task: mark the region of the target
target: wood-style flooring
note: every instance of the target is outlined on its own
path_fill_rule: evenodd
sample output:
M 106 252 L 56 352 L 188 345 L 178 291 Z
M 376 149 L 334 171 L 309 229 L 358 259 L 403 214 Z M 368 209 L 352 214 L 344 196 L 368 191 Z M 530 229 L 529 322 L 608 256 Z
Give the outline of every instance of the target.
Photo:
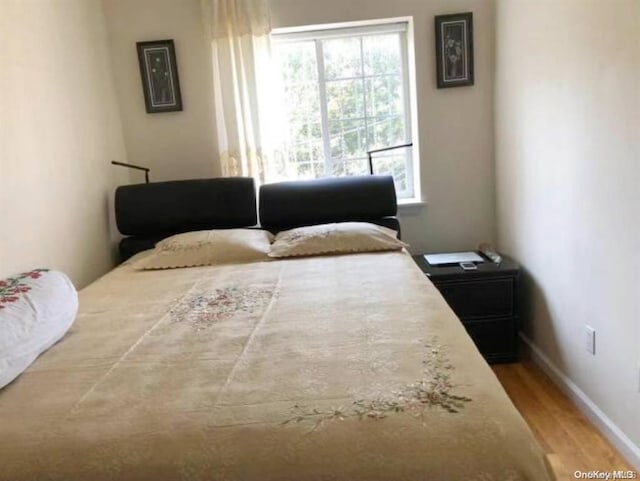
M 627 470 L 636 471 L 630 465 L 572 402 L 532 361 L 526 361 L 510 364 L 492 365 L 493 369 L 512 401 L 527 422 L 543 448 L 549 455 L 549 459 L 559 477 L 558 471 L 563 470 L 564 479 L 575 479 L 573 474 L 576 470 L 589 472 L 593 470 L 608 471 Z

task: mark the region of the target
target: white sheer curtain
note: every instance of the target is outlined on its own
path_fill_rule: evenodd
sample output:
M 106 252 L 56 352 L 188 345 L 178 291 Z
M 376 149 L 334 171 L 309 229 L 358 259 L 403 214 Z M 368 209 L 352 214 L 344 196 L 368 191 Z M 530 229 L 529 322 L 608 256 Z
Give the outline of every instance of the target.
M 213 67 L 213 82 L 218 149 L 223 176 L 251 176 L 261 183 L 269 177 L 269 164 L 278 162 L 273 146 L 278 142 L 278 109 L 279 101 L 273 93 L 278 74 L 272 69 L 270 31 L 270 16 L 266 0 L 202 0 L 207 30 L 211 38 Z

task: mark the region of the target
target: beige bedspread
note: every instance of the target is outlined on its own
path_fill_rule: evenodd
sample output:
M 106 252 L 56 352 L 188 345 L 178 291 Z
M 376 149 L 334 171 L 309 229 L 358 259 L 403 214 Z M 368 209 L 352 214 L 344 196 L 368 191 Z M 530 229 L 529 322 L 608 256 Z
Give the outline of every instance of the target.
M 450 309 L 406 253 L 378 253 L 275 261 L 231 266 L 182 269 L 157 272 L 137 272 L 123 265 L 81 292 L 79 318 L 67 337 L 43 356 L 14 383 L 0 392 L 0 481 L 51 480 L 75 481 L 128 480 L 305 481 L 311 480 L 394 481 L 513 481 L 550 479 L 539 445 Z

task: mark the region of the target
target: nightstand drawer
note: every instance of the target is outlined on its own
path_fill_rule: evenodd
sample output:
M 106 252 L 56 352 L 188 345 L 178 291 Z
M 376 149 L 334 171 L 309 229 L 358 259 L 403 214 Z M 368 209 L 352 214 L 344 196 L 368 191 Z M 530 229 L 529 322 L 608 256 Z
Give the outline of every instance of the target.
M 437 287 L 457 315 L 463 320 L 470 319 L 503 316 L 510 316 L 514 314 L 514 278 L 490 279 L 448 282 L 437 283 Z
M 516 318 L 511 317 L 468 322 L 462 322 L 465 328 L 474 341 L 478 349 L 489 362 L 510 362 L 516 360 L 517 356 L 517 323 Z

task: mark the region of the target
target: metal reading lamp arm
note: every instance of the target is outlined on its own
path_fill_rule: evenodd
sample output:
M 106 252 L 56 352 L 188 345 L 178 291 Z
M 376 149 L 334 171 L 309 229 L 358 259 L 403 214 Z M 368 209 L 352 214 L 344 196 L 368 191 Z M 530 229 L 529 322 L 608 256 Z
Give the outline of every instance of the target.
M 140 170 L 145 172 L 145 180 L 148 185 L 149 182 L 149 176 L 150 168 L 148 168 L 132 164 L 115 161 L 111 161 L 111 164 L 125 167 L 137 170 Z
M 374 175 L 372 156 L 373 153 L 377 153 L 387 151 L 413 146 L 412 142 L 404 144 L 376 149 L 367 152 L 368 156 L 369 168 L 370 175 Z

